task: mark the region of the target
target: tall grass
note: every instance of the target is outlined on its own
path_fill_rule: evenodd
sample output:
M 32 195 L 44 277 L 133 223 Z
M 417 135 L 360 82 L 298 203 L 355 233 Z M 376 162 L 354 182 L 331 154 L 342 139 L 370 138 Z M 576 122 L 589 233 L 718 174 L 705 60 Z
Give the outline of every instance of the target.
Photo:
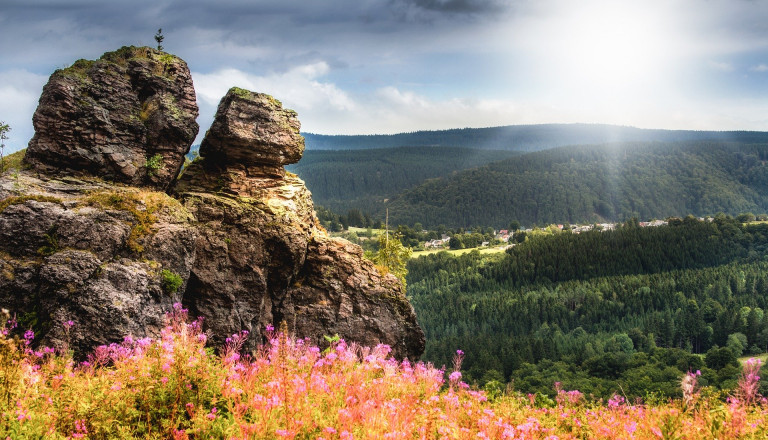
M 425 364 L 393 360 L 387 346 L 361 347 L 339 340 L 324 352 L 302 340 L 291 338 L 283 331 L 268 330 L 270 341 L 250 356 L 239 353 L 247 332 L 232 335 L 218 355 L 207 347 L 201 321 L 188 322 L 186 312 L 178 305 L 170 315 L 159 339 L 136 339 L 127 336 L 122 343 L 98 348 L 86 362 L 75 363 L 67 347 L 32 349 L 33 335 L 11 337 L 7 325 L 0 336 L 0 438 L 101 439 L 127 438 L 170 439 L 471 439 L 682 438 L 768 438 L 766 400 L 755 393 L 756 367 L 745 371 L 740 390 L 726 400 L 697 387 L 694 373 L 680 381 L 687 390 L 687 400 L 644 404 L 626 401 L 619 395 L 606 402 L 587 402 L 579 391 L 559 389 L 556 401 L 511 393 L 489 400 L 485 393 L 473 390 L 460 380 L 461 352 L 457 353 L 455 368 L 449 373 Z

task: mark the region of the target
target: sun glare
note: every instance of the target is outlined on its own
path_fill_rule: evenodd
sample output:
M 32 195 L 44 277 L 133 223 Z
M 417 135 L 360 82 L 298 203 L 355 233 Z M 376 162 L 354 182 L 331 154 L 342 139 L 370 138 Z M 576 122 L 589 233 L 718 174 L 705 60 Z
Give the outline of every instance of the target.
M 644 81 L 655 75 L 663 61 L 664 51 L 655 24 L 635 11 L 630 11 L 619 6 L 614 5 L 583 11 L 573 17 L 568 30 L 564 33 L 567 51 L 564 55 L 570 72 L 580 81 L 593 82 L 606 87 L 619 87 Z
M 563 60 L 575 81 L 585 85 L 618 93 L 631 91 L 638 92 L 637 88 L 650 87 L 665 74 L 670 63 L 670 38 L 668 38 L 667 25 L 669 17 L 661 14 L 656 9 L 654 15 L 640 5 L 623 2 L 603 2 L 578 9 L 567 15 L 564 25 L 564 47 Z
M 528 53 L 531 69 L 537 76 L 531 78 L 531 92 L 543 97 L 561 109 L 574 108 L 579 110 L 570 119 L 581 122 L 592 121 L 625 124 L 643 124 L 638 118 L 650 107 L 658 106 L 660 102 L 668 102 L 676 93 L 675 84 L 679 84 L 677 73 L 682 46 L 678 36 L 681 18 L 674 5 L 665 6 L 653 1 L 653 7 L 639 1 L 614 1 L 588 0 L 581 2 L 555 0 L 547 3 L 550 8 L 557 4 L 557 13 L 542 9 L 539 14 L 540 20 L 531 22 L 527 27 L 509 30 L 516 36 L 526 35 L 525 40 L 518 40 Z

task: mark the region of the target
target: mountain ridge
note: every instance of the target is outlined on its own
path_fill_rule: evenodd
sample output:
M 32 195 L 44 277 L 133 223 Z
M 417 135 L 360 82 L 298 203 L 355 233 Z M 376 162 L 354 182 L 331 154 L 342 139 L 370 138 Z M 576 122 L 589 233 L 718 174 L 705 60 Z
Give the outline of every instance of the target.
M 671 141 L 708 140 L 733 141 L 744 143 L 761 143 L 768 142 L 768 132 L 741 130 L 721 131 L 691 130 L 651 129 L 605 124 L 567 123 L 551 123 L 547 124 L 513 125 L 478 128 L 458 128 L 442 130 L 428 130 L 391 134 L 353 135 L 332 135 L 304 133 L 307 150 L 333 150 L 366 149 L 411 146 L 446 146 L 517 151 L 534 151 L 568 145 L 593 144 L 612 142 L 643 141 Z
M 387 203 L 391 220 L 404 224 L 420 223 L 432 226 L 439 224 L 463 227 L 482 225 L 505 226 L 516 219 L 526 225 L 547 223 L 584 223 L 623 220 L 633 217 L 645 219 L 675 216 L 716 214 L 720 211 L 732 214 L 750 211 L 761 212 L 768 210 L 768 166 L 768 144 L 749 144 L 689 141 L 672 143 L 632 143 L 561 147 L 522 155 L 430 180 L 404 191 Z

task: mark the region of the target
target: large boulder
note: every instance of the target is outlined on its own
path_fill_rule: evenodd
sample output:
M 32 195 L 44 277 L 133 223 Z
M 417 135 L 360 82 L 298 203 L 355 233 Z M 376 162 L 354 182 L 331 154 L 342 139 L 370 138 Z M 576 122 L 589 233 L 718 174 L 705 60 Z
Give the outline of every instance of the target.
M 29 144 L 25 160 L 40 172 L 51 174 L 87 174 L 113 181 L 137 185 L 150 185 L 165 190 L 177 175 L 199 128 L 197 123 L 198 109 L 190 72 L 185 62 L 176 56 L 146 47 L 123 47 L 117 51 L 106 53 L 96 61 L 79 60 L 69 67 L 55 71 L 45 86 L 33 119 L 35 134 Z
M 12 178 L 0 176 L 0 305 L 16 313 L 22 328 L 34 328 L 38 342 L 60 348 L 68 346 L 82 356 L 97 346 L 119 341 L 125 336 L 158 336 L 164 324 L 164 315 L 180 302 L 195 256 L 196 232 L 190 214 L 174 199 L 162 192 L 110 185 L 96 181 L 41 179 L 28 172 L 21 172 Z M 66 324 L 74 321 L 74 328 Z
M 224 166 L 238 164 L 245 166 L 257 166 L 266 172 L 281 175 L 284 165 L 298 162 L 304 152 L 304 139 L 300 134 L 300 125 L 296 112 L 283 108 L 279 101 L 268 95 L 233 87 L 228 91 L 219 104 L 215 118 L 201 145 L 200 154 L 210 162 Z

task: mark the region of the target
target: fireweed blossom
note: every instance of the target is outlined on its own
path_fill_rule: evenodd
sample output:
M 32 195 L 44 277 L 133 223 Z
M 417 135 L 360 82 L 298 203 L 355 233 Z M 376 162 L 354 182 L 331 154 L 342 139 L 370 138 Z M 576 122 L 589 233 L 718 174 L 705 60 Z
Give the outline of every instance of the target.
M 683 395 L 697 396 L 693 406 L 681 400 L 651 405 L 629 404 L 618 394 L 605 403 L 587 401 L 579 390 L 565 390 L 559 383 L 554 385 L 555 400 L 518 395 L 512 391 L 491 400 L 462 381 L 461 364 L 463 352 L 457 351 L 450 373 L 427 364 L 391 359 L 389 346 L 361 347 L 339 339 L 325 353 L 305 339 L 295 339 L 269 328 L 266 343 L 252 353 L 239 352 L 248 333 L 234 333 L 219 354 L 207 347 L 201 321 L 188 322 L 186 310 L 177 304 L 158 338 L 126 338 L 120 343 L 100 347 L 91 354 L 89 362 L 75 363 L 68 354 L 46 349 L 26 350 L 26 339 L 2 338 L 0 377 L 17 379 L 0 383 L 4 398 L 0 400 L 0 438 L 119 438 L 134 437 L 156 439 L 224 438 L 231 439 L 317 438 L 332 439 L 571 439 L 594 438 L 635 439 L 680 438 L 768 438 L 768 403 L 757 394 L 759 361 L 747 362 L 738 388 L 727 402 L 699 391 L 696 372 L 680 378 Z
M 686 407 L 689 407 L 694 404 L 698 397 L 697 383 L 697 379 L 702 373 L 698 370 L 694 373 L 690 371 L 684 375 L 681 381 L 681 389 L 683 396 L 683 402 Z

